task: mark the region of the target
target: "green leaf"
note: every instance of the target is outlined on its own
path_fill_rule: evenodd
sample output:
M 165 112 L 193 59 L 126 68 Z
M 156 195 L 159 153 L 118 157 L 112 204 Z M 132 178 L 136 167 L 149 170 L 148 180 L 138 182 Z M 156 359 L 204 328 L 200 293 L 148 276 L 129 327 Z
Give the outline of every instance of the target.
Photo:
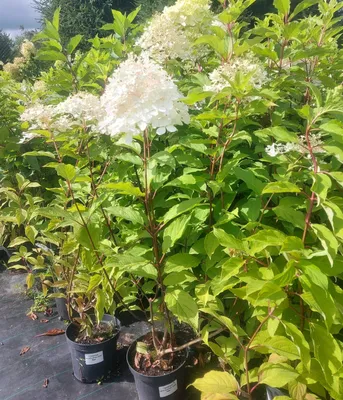
M 262 205 L 261 203 L 261 199 L 259 198 L 252 198 L 242 205 L 240 210 L 241 212 L 246 218 L 249 222 L 252 221 L 257 221 L 259 217 Z
M 196 379 L 192 384 L 193 386 L 203 394 L 219 394 L 225 396 L 231 393 L 238 391 L 239 387 L 237 382 L 234 376 L 227 372 L 217 371 L 210 371 L 201 378 Z
M 235 167 L 233 171 L 237 178 L 242 180 L 246 183 L 247 187 L 256 193 L 256 194 L 261 195 L 263 190 L 265 186 L 265 183 L 255 177 L 254 173 L 250 170 L 243 170 L 243 169 L 239 167 Z
M 35 239 L 38 233 L 38 232 L 35 227 L 29 225 L 25 227 L 25 234 L 26 236 L 30 241 L 33 245 L 35 243 Z
M 289 182 L 281 181 L 277 182 L 272 182 L 267 184 L 264 188 L 262 192 L 263 194 L 270 193 L 298 193 L 302 191 L 296 186 L 296 185 Z
M 131 23 L 133 22 L 140 11 L 141 10 L 141 6 L 139 6 L 134 10 L 127 16 L 127 20 Z
M 132 207 L 113 206 L 105 209 L 110 213 L 110 215 L 130 221 L 134 223 L 135 224 L 144 225 L 146 220 L 145 216 L 143 212 L 143 211 L 135 209 Z
M 306 9 L 312 6 L 313 5 L 318 3 L 318 0 L 304 0 L 296 6 L 290 17 L 290 19 L 294 18 L 297 15 Z
M 163 240 L 162 249 L 163 253 L 167 253 L 184 234 L 188 226 L 188 224 L 191 219 L 191 215 L 182 215 L 173 221 L 164 229 L 163 234 Z
M 198 258 L 190 254 L 186 253 L 179 253 L 167 258 L 167 260 L 164 269 L 164 274 L 168 274 L 172 272 L 180 272 L 184 270 L 188 270 L 196 267 L 199 265 L 200 261 Z
M 217 228 L 213 228 L 213 233 L 218 240 L 220 245 L 227 248 L 243 251 L 247 251 L 247 247 L 245 243 L 238 239 L 234 236 L 230 234 L 227 234 L 223 229 Z
M 194 208 L 198 206 L 203 202 L 203 198 L 193 198 L 180 203 L 174 206 L 164 215 L 163 219 L 164 223 L 166 223 L 172 220 L 182 214 L 193 209 Z
M 219 245 L 219 241 L 213 232 L 210 232 L 210 233 L 206 235 L 204 242 L 204 247 L 205 251 L 210 259 Z
M 325 376 L 330 379 L 337 371 L 341 369 L 342 365 L 342 352 L 340 347 L 336 339 L 328 332 L 326 328 L 314 323 L 310 323 L 310 328 L 311 336 L 313 343 L 315 357 L 318 361 L 323 371 Z
M 280 126 L 276 126 L 276 127 L 267 128 L 260 130 L 255 131 L 254 134 L 259 137 L 262 136 L 262 137 L 266 135 L 271 137 L 278 141 L 285 142 L 289 142 L 298 143 L 298 136 L 296 133 L 289 131 L 284 127 Z
M 273 211 L 279 219 L 285 221 L 289 222 L 295 227 L 297 227 L 303 230 L 305 225 L 305 216 L 303 212 L 294 209 L 283 204 L 281 204 L 278 206 L 273 208 Z
M 10 247 L 15 247 L 20 245 L 29 241 L 29 239 L 25 237 L 21 237 L 19 236 L 17 237 L 11 241 L 9 245 L 7 246 Z
M 156 279 L 157 275 L 157 269 L 152 265 L 150 261 L 145 259 L 145 258 L 124 253 L 122 254 L 111 257 L 111 261 L 106 266 L 113 268 L 118 268 L 122 271 L 140 276 L 152 279 Z
M 298 378 L 299 374 L 290 366 L 284 363 L 275 364 L 269 363 L 263 363 L 259 370 L 259 383 L 268 385 L 274 387 L 281 388 L 290 382 Z
M 337 158 L 338 161 L 342 164 L 343 164 L 343 151 L 341 143 L 336 141 L 330 141 L 326 144 L 322 146 L 325 151 L 329 154 L 332 155 Z
M 25 156 L 34 156 L 39 157 L 39 156 L 52 158 L 55 159 L 55 155 L 53 153 L 45 151 L 30 151 L 32 152 L 27 152 L 22 155 Z
M 335 303 L 329 291 L 329 281 L 327 276 L 316 266 L 307 261 L 301 260 L 298 265 L 304 273 L 299 278 L 303 288 L 303 293 L 301 296 L 305 302 L 309 304 L 310 308 L 314 311 L 320 313 L 324 319 L 327 326 L 329 329 L 331 327 L 336 313 Z
M 136 347 L 136 352 L 142 354 L 148 354 L 148 348 L 146 343 L 142 342 L 137 342 Z
M 331 121 L 330 121 L 321 125 L 320 128 L 322 130 L 325 132 L 329 132 L 327 133 L 332 134 L 333 138 L 340 140 L 342 140 L 343 136 L 343 129 L 341 121 L 333 120 Z
M 60 15 L 61 7 L 58 7 L 55 11 L 53 17 L 53 19 L 52 24 L 58 33 L 60 21 Z
M 288 15 L 290 11 L 290 0 L 274 0 L 273 4 L 276 9 L 283 15 Z
M 339 183 L 339 185 L 343 187 L 343 172 L 330 172 L 330 176 L 334 179 Z
M 331 265 L 332 266 L 334 262 L 334 258 L 336 257 L 339 246 L 339 244 L 333 233 L 329 230 L 326 226 L 318 224 L 312 224 L 311 226 L 313 230 L 314 230 L 322 245 L 326 252 Z
M 299 237 L 292 236 L 288 236 L 283 243 L 281 250 L 281 252 L 285 252 L 300 251 L 304 249 L 304 245 L 302 241 Z
M 225 327 L 236 336 L 246 336 L 246 334 L 242 328 L 241 329 L 239 325 L 233 323 L 233 321 L 229 318 L 225 316 L 223 316 L 219 314 L 211 308 L 201 308 L 200 311 L 204 313 L 208 314 L 212 316 Z
M 289 382 L 288 387 L 289 394 L 291 395 L 292 399 L 297 400 L 304 400 L 305 396 L 307 392 L 307 386 L 304 384 L 295 380 L 296 381 Z
M 323 174 L 319 173 L 313 175 L 313 184 L 311 190 L 316 193 L 322 202 L 326 200 L 328 192 L 332 185 L 332 183 L 330 178 L 327 174 Z
M 119 193 L 119 194 L 130 195 L 137 197 L 144 197 L 144 193 L 137 187 L 136 187 L 130 182 L 118 182 L 114 183 L 106 183 L 99 186 L 99 189 L 109 189 Z
M 37 55 L 37 57 L 39 60 L 46 61 L 62 61 L 66 62 L 68 60 L 67 59 L 64 54 L 55 50 L 40 50 Z
M 33 286 L 35 282 L 35 278 L 34 274 L 30 272 L 30 273 L 27 274 L 26 281 L 27 289 L 31 289 Z
M 262 343 L 262 346 L 268 348 L 271 353 L 275 353 L 287 358 L 292 361 L 300 359 L 300 353 L 298 348 L 292 341 L 287 338 L 283 336 L 275 336 L 268 339 L 266 342 Z
M 87 291 L 90 292 L 92 291 L 99 286 L 102 280 L 102 279 L 101 275 L 97 274 L 93 275 L 90 278 Z
M 67 45 L 66 49 L 67 49 L 68 54 L 72 54 L 81 41 L 83 37 L 84 36 L 79 34 L 71 38 Z
M 105 309 L 104 311 L 105 305 L 105 300 L 106 302 L 105 295 L 105 291 L 102 289 L 97 289 L 96 294 L 96 298 L 95 311 L 97 320 L 99 323 L 102 319 L 104 315 Z
M 186 292 L 182 290 L 175 290 L 172 292 L 167 292 L 165 297 L 165 301 L 169 310 L 181 321 L 190 324 L 196 331 L 198 328 L 199 313 L 197 305 L 193 298 Z
M 72 181 L 76 176 L 76 170 L 74 166 L 70 164 L 67 164 L 59 163 L 56 168 L 56 171 L 58 175 L 65 179 L 69 181 Z
M 179 272 L 174 272 L 170 274 L 169 274 L 164 278 L 163 282 L 165 286 L 171 286 L 183 283 L 185 282 L 189 283 L 195 281 L 197 281 L 197 278 L 191 273 L 187 271 L 183 271 Z
M 245 239 L 251 243 L 251 251 L 254 253 L 261 251 L 269 246 L 282 246 L 286 238 L 286 236 L 281 232 L 276 230 L 270 229 L 264 229 L 249 237 Z
M 293 342 L 298 348 L 300 352 L 302 362 L 305 368 L 309 371 L 310 369 L 311 360 L 310 347 L 308 343 L 305 338 L 304 334 L 301 332 L 297 326 L 289 322 L 285 321 L 281 321 L 285 328 L 287 335 L 291 338 Z

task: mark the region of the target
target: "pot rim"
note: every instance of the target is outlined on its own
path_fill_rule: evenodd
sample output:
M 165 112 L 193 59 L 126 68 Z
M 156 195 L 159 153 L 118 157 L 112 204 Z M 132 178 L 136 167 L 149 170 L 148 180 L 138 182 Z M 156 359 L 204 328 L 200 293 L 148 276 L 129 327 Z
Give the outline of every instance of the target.
M 65 334 L 67 340 L 75 345 L 88 347 L 97 346 L 107 343 L 115 338 L 119 338 L 118 337 L 121 331 L 121 323 L 119 319 L 109 314 L 104 314 L 104 316 L 106 316 L 110 317 L 114 319 L 116 323 L 116 327 L 118 328 L 118 332 L 108 339 L 102 342 L 98 343 L 87 343 L 85 344 L 76 342 L 69 337 L 70 331 L 70 327 L 78 325 L 73 321 L 68 324 L 68 325 L 66 329 Z
M 147 335 L 145 334 L 143 335 L 142 335 L 133 342 L 131 344 L 128 349 L 126 353 L 126 360 L 128 365 L 131 372 L 136 374 L 142 377 L 149 378 L 153 379 L 154 378 L 158 379 L 159 378 L 168 376 L 176 372 L 185 365 L 189 355 L 189 348 L 184 349 L 185 353 L 185 357 L 184 361 L 180 364 L 178 368 L 171 371 L 162 375 L 155 376 L 151 376 L 143 374 L 134 369 L 129 360 L 129 356 L 131 353 L 134 345 L 136 345 L 139 340 L 145 336 Z

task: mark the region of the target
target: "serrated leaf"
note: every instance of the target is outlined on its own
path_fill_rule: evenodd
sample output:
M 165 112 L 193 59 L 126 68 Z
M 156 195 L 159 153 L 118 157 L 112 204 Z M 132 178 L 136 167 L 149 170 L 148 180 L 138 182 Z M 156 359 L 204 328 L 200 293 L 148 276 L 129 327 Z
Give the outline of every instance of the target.
M 219 241 L 212 231 L 210 233 L 206 235 L 204 242 L 204 247 L 205 251 L 209 258 L 211 258 L 213 254 L 219 245 Z
M 287 338 L 283 336 L 275 336 L 270 338 L 264 343 L 262 345 L 270 350 L 271 353 L 275 353 L 287 358 L 288 359 L 292 361 L 300 359 L 300 353 L 297 347 L 292 341 Z
M 311 227 L 312 227 L 326 252 L 331 265 L 332 267 L 334 262 L 334 258 L 336 257 L 339 246 L 339 244 L 333 233 L 329 230 L 326 226 L 318 224 L 312 224 Z
M 43 157 L 47 157 L 55 159 L 55 155 L 53 153 L 46 151 L 30 151 L 32 152 L 27 152 L 22 155 L 24 156 L 28 156 Z
M 227 248 L 232 249 L 243 251 L 247 251 L 247 247 L 246 244 L 242 241 L 238 239 L 233 235 L 226 233 L 223 229 L 217 228 L 213 228 L 213 233 L 218 240 L 220 245 Z
M 203 394 L 211 394 L 209 395 L 217 394 L 226 396 L 227 395 L 238 391 L 239 387 L 237 382 L 233 375 L 229 374 L 228 372 L 216 371 L 210 371 L 201 378 L 195 380 L 192 385 Z
M 58 51 L 54 50 L 40 50 L 37 55 L 37 57 L 39 60 L 46 61 L 62 61 L 66 62 L 67 60 L 64 54 Z
M 189 211 L 198 206 L 203 202 L 203 198 L 194 198 L 182 202 L 174 206 L 164 215 L 163 219 L 164 223 L 166 223 L 172 220 L 180 215 L 185 213 L 185 212 Z
M 137 187 L 136 187 L 130 182 L 115 182 L 117 183 L 111 182 L 113 183 L 106 183 L 99 186 L 99 189 L 105 189 L 112 190 L 119 193 L 119 194 L 130 195 L 137 197 L 144 197 L 144 193 Z
M 314 350 L 315 357 L 319 363 L 323 371 L 325 376 L 328 378 L 332 377 L 342 366 L 342 352 L 340 347 L 338 343 L 334 337 L 323 327 L 318 324 L 311 323 L 310 326 L 311 337 L 313 342 Z
M 106 208 L 106 209 L 110 215 L 130 221 L 134 223 L 135 224 L 144 225 L 145 223 L 145 216 L 143 212 L 143 211 L 135 209 L 132 207 L 112 206 L 114 207 L 110 207 Z
M 199 265 L 200 261 L 197 257 L 187 253 L 179 253 L 167 258 L 166 263 L 164 269 L 164 273 L 167 274 L 174 272 L 180 272 L 184 270 L 188 270 L 196 267 Z
M 288 384 L 288 389 L 289 393 L 294 400 L 304 400 L 307 390 L 307 386 L 304 384 L 300 382 L 296 381 L 293 381 Z
M 280 193 L 298 193 L 302 191 L 296 186 L 296 185 L 289 182 L 281 181 L 277 182 L 272 182 L 267 184 L 264 188 L 262 192 L 263 194 Z
M 290 11 L 290 0 L 274 0 L 273 4 L 276 9 L 283 15 L 288 15 Z
M 35 243 L 35 239 L 38 233 L 38 232 L 35 227 L 31 226 L 26 226 L 25 229 L 25 234 L 26 236 L 30 241 L 33 245 Z
M 164 229 L 163 234 L 163 240 L 162 249 L 163 253 L 167 253 L 170 249 L 174 247 L 175 243 L 180 239 L 181 239 L 185 232 L 188 226 L 188 224 L 191 219 L 191 215 L 182 215 L 173 221 Z
M 165 297 L 165 301 L 169 310 L 182 322 L 188 323 L 192 326 L 194 330 L 198 330 L 199 313 L 197 305 L 193 298 L 186 292 L 182 290 L 175 290 L 171 292 L 167 292 Z
M 313 179 L 313 184 L 311 190 L 317 194 L 319 198 L 322 202 L 326 200 L 328 192 L 332 185 L 331 179 L 330 179 L 329 175 L 317 173 L 319 174 L 314 174 Z
M 56 166 L 56 171 L 58 175 L 67 180 L 71 181 L 75 178 L 76 174 L 76 170 L 74 166 L 70 164 L 66 164 L 60 163 Z
M 83 35 L 78 34 L 70 39 L 67 45 L 67 52 L 70 54 L 72 54 L 81 41 L 83 37 Z
M 290 382 L 298 378 L 299 374 L 290 366 L 284 363 L 275 364 L 269 363 L 263 363 L 259 370 L 259 383 L 268 385 L 274 387 L 281 388 Z

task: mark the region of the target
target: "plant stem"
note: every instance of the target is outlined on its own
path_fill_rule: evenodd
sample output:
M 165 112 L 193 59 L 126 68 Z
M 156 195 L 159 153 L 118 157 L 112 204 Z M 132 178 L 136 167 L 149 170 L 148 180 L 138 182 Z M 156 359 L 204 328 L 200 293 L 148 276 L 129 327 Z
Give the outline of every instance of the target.
M 257 335 L 260 331 L 264 325 L 269 319 L 272 315 L 275 310 L 275 308 L 271 308 L 273 309 L 269 310 L 268 315 L 263 319 L 245 347 L 244 350 L 244 362 L 246 374 L 246 380 L 247 392 L 250 400 L 252 399 L 250 387 L 249 373 L 248 358 L 248 353 L 253 342 Z
M 197 338 L 185 344 L 180 346 L 162 350 L 159 354 L 160 357 L 164 356 L 164 355 L 176 352 L 183 350 L 192 345 L 202 342 L 204 340 L 201 338 Z M 214 337 L 226 330 L 226 328 L 220 328 L 208 336 L 209 339 Z
M 158 240 L 158 234 L 161 229 L 156 222 L 152 192 L 151 194 L 150 185 L 148 179 L 148 163 L 150 156 L 151 143 L 149 140 L 148 130 L 146 129 L 143 134 L 144 143 L 143 148 L 143 157 L 144 179 L 144 196 L 145 210 L 148 221 L 148 225 L 147 230 L 151 237 L 154 257 L 154 264 L 157 271 L 157 290 L 161 289 L 161 302 L 163 310 L 170 332 L 170 339 L 172 336 L 172 322 L 165 301 L 165 288 L 163 284 L 162 269 L 161 269 L 164 258 L 164 254 L 160 255 L 160 246 Z M 166 345 L 167 341 L 168 328 L 164 333 L 162 344 Z M 150 313 L 152 310 L 152 306 L 150 300 L 149 301 L 151 306 L 150 309 Z M 153 329 L 152 335 L 154 339 L 155 334 Z

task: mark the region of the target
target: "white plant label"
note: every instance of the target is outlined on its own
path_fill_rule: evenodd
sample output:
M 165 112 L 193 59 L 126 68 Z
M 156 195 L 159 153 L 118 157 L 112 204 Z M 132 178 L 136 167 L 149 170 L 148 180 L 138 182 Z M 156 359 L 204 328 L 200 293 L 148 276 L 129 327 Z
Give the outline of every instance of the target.
M 92 365 L 100 363 L 104 361 L 103 353 L 101 350 L 100 352 L 89 354 L 85 354 L 85 364 L 88 365 Z
M 172 394 L 177 391 L 178 387 L 177 382 L 177 380 L 176 380 L 171 383 L 165 386 L 159 387 L 159 390 L 160 398 L 163 398 L 168 396 Z

